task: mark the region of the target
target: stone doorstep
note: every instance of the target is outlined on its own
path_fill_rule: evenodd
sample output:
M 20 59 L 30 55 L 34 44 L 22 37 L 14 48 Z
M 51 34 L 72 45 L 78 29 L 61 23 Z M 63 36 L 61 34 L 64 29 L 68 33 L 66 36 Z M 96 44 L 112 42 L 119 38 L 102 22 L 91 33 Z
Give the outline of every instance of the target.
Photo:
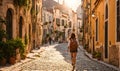
M 98 61 L 97 59 L 91 57 L 93 56 L 90 54 L 85 50 L 84 54 L 89 58 L 92 60 L 93 60 L 100 63 L 105 65 L 118 71 L 120 71 L 120 68 L 118 68 L 112 65 L 106 63 L 102 61 Z

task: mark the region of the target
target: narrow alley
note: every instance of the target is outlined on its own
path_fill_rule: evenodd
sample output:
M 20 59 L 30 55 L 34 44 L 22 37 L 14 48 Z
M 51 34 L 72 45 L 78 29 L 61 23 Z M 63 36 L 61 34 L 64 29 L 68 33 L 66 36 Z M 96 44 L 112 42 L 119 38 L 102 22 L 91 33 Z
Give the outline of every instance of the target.
M 30 59 L 32 60 L 25 63 L 19 65 L 8 70 L 11 71 L 71 71 L 72 69 L 70 54 L 71 53 L 67 52 L 67 43 L 63 43 L 61 44 L 56 44 L 48 46 L 41 47 L 40 51 L 41 50 L 43 51 L 41 51 L 36 52 L 35 50 L 35 54 L 36 53 L 33 57 L 26 58 L 28 59 Z M 78 71 L 118 71 L 113 69 L 114 68 L 107 67 L 107 66 L 97 62 L 90 59 L 85 55 L 85 51 L 82 48 L 81 46 L 78 52 L 77 58 L 76 69 Z M 6 69 L 5 71 L 7 71 Z M 35 57 L 37 58 L 34 58 Z

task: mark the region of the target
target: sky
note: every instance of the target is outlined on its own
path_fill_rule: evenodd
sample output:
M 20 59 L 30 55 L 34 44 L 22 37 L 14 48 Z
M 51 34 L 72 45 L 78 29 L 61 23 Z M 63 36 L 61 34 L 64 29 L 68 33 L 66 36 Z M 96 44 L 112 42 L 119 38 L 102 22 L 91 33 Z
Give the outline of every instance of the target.
M 76 11 L 77 7 L 81 4 L 81 0 L 64 0 L 66 5 L 71 8 L 75 11 Z M 62 5 L 63 0 L 59 0 L 59 1 Z M 54 0 L 57 1 L 58 3 L 58 0 Z

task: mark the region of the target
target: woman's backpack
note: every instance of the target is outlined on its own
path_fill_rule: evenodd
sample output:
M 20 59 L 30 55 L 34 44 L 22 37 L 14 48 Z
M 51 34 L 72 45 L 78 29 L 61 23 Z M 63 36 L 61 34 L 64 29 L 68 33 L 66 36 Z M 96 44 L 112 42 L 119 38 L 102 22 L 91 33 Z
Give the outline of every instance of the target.
M 70 52 L 77 52 L 78 44 L 76 40 L 77 39 L 70 39 Z

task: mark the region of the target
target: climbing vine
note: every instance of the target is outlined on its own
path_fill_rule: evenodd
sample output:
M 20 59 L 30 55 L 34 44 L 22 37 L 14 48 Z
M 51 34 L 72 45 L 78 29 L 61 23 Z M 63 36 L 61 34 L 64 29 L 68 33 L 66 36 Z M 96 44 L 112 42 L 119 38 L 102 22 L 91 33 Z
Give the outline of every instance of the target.
M 30 0 L 14 0 L 14 5 L 22 7 L 23 6 L 29 6 L 30 2 Z

